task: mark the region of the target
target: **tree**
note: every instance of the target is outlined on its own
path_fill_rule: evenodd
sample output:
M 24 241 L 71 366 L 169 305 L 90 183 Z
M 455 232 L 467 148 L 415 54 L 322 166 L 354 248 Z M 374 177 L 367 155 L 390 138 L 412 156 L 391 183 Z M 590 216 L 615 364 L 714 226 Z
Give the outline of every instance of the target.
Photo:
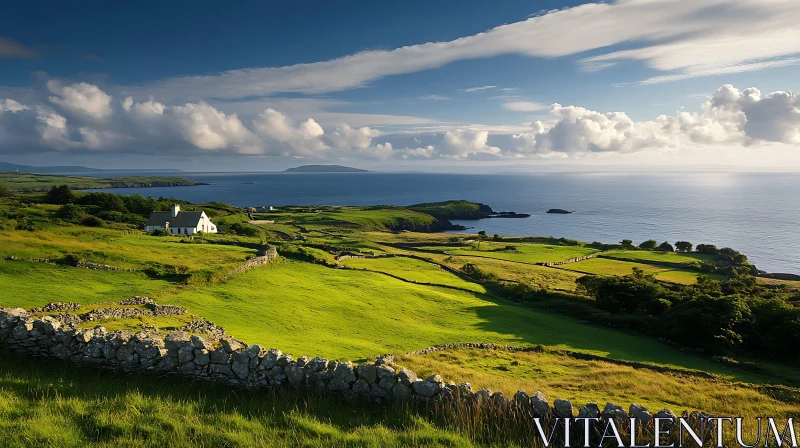
M 691 252 L 693 246 L 691 242 L 685 241 L 679 241 L 675 243 L 675 246 L 679 252 Z
M 0 186 L 0 198 L 7 197 L 11 196 L 11 191 L 8 187 L 1 185 Z
M 85 214 L 83 208 L 75 204 L 69 203 L 64 205 L 56 211 L 56 217 L 61 219 L 67 222 L 76 223 L 81 221 Z
M 502 241 L 502 237 L 498 234 L 494 234 L 492 238 L 494 242 L 495 241 Z
M 480 246 L 481 242 L 485 240 L 487 236 L 486 231 L 484 230 L 480 230 L 477 235 L 478 245 L 478 250 L 480 250 Z
M 62 185 L 60 186 L 55 186 L 50 189 L 46 195 L 46 200 L 48 203 L 61 205 L 66 204 L 73 203 L 75 200 L 75 194 L 71 191 L 67 185 Z
M 649 240 L 642 242 L 639 246 L 640 249 L 649 250 L 654 250 L 658 245 L 657 241 L 655 240 Z
M 706 244 L 698 244 L 696 248 L 696 252 L 703 254 L 707 254 L 714 255 L 718 254 L 719 250 L 714 245 Z
M 628 239 L 625 239 L 620 242 L 621 249 L 633 249 L 634 247 L 632 240 Z
M 669 242 L 665 241 L 659 245 L 657 249 L 660 251 L 669 252 L 674 252 L 674 248 Z

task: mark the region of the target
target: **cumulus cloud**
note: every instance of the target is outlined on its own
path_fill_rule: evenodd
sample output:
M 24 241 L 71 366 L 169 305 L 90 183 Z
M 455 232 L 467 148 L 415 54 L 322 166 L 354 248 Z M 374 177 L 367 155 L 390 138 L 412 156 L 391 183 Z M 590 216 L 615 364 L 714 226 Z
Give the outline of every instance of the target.
M 58 81 L 50 80 L 47 84 L 48 90 L 54 95 L 49 97 L 50 101 L 69 113 L 97 120 L 103 120 L 109 117 L 113 112 L 111 106 L 112 97 L 94 85 L 86 83 L 79 83 L 66 86 L 62 86 Z
M 698 1 L 648 0 L 618 0 L 583 4 L 554 11 L 522 21 L 496 27 L 484 32 L 449 41 L 423 43 L 390 50 L 369 50 L 331 60 L 280 67 L 253 68 L 232 70 L 215 75 L 174 78 L 143 86 L 131 86 L 129 90 L 166 98 L 174 95 L 182 99 L 196 97 L 238 98 L 284 93 L 327 93 L 362 87 L 375 80 L 388 76 L 434 69 L 459 60 L 486 58 L 507 54 L 546 58 L 571 56 L 624 43 L 631 49 L 606 52 L 579 60 L 585 70 L 601 70 L 625 60 L 638 61 L 662 73 L 643 82 L 649 83 L 759 69 L 792 63 L 800 51 L 800 30 L 796 19 L 800 14 L 800 2 L 792 0 L 710 0 Z M 493 86 L 481 86 L 464 90 L 472 92 Z
M 540 121 L 533 123 L 531 131 L 514 135 L 515 149 L 519 154 L 547 154 L 555 152 L 573 155 L 602 152 L 629 153 L 649 149 L 674 149 L 687 144 L 706 146 L 718 144 L 748 146 L 763 142 L 774 142 L 792 144 L 800 143 L 800 96 L 787 92 L 774 92 L 762 97 L 759 89 L 751 88 L 741 91 L 730 85 L 724 85 L 714 93 L 708 101 L 703 104 L 700 112 L 679 111 L 673 116 L 663 115 L 652 121 L 635 122 L 623 112 L 602 113 L 579 107 L 554 104 L 550 107 L 550 115 L 556 120 L 548 125 Z
M 522 126 L 441 126 L 402 132 L 384 133 L 368 126 L 355 127 L 345 123 L 324 127 L 311 116 L 299 119 L 269 107 L 251 119 L 242 120 L 237 114 L 226 112 L 205 102 L 168 105 L 153 98 L 137 102 L 131 97 L 115 102 L 97 86 L 82 83 L 67 85 L 48 83 L 51 104 L 24 104 L 9 98 L 0 98 L 0 153 L 40 151 L 96 151 L 188 156 L 199 154 L 232 154 L 339 159 L 493 159 L 531 157 L 577 157 L 592 153 L 625 154 L 648 150 L 674 150 L 685 146 L 743 148 L 769 143 L 800 145 L 800 95 L 781 91 L 764 94 L 754 88 L 741 90 L 726 84 L 711 95 L 697 112 L 680 111 L 648 121 L 636 121 L 623 112 L 597 112 L 579 106 L 554 104 L 549 107 L 550 120 L 533 122 L 525 133 Z M 500 135 L 511 135 L 512 144 L 499 144 Z

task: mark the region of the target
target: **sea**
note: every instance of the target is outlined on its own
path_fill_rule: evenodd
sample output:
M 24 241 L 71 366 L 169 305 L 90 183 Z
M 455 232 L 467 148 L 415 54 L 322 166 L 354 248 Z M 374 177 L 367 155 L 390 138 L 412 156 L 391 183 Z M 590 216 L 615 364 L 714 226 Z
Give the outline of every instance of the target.
M 409 205 L 417 203 L 461 199 L 487 204 L 495 210 L 530 214 L 530 218 L 506 219 L 454 222 L 469 227 L 468 232 L 483 230 L 488 234 L 554 236 L 593 242 L 615 243 L 628 238 L 637 243 L 649 239 L 672 242 L 683 240 L 733 248 L 742 252 L 760 269 L 769 272 L 800 274 L 800 175 L 791 173 L 680 172 L 557 172 L 518 174 L 366 173 L 229 173 L 179 173 L 184 177 L 207 184 L 189 187 L 141 188 L 99 190 L 125 194 L 139 193 L 155 197 L 173 197 L 193 202 L 221 201 L 238 206 L 322 205 Z M 569 209 L 573 214 L 547 214 L 550 208 Z

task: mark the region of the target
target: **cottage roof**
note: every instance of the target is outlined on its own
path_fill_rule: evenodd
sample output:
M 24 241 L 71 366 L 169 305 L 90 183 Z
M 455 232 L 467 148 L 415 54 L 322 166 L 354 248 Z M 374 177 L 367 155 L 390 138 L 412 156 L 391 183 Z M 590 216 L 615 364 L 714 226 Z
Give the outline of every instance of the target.
M 172 218 L 172 212 L 168 211 L 154 211 L 151 214 L 145 226 L 165 227 L 168 222 L 171 228 L 182 227 L 187 227 L 191 228 L 197 226 L 203 213 L 202 211 L 180 211 L 175 218 Z
M 170 220 L 170 227 L 197 227 L 198 224 L 203 213 L 202 211 L 180 211 L 176 217 Z
M 148 226 L 165 227 L 166 223 L 172 219 L 172 213 L 169 211 L 155 211 L 151 213 L 151 214 L 146 224 L 144 225 Z

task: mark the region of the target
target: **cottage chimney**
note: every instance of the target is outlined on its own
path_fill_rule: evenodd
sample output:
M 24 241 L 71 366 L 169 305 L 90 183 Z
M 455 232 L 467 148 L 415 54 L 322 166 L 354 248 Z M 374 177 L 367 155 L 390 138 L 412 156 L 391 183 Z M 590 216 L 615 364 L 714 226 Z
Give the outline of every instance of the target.
M 180 211 L 180 207 L 178 204 L 174 204 L 171 209 L 172 213 L 172 218 L 175 218 L 178 214 Z

